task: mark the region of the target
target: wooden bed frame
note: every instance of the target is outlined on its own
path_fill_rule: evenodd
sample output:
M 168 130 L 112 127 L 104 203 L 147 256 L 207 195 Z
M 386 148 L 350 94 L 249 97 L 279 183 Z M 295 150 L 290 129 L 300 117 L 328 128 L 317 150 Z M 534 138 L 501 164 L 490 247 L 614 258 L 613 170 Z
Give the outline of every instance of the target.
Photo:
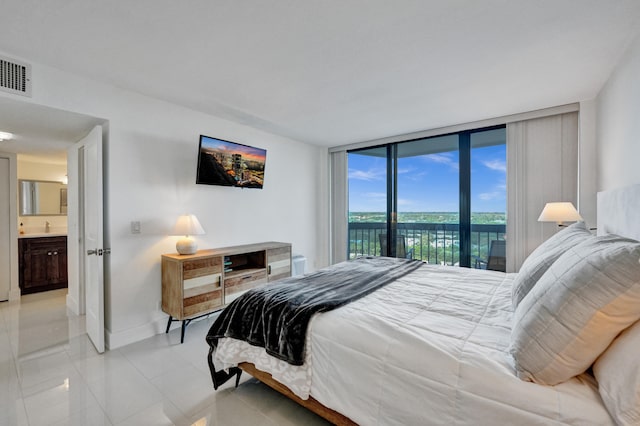
M 335 425 L 342 426 L 357 426 L 357 424 L 347 417 L 325 406 L 310 396 L 306 401 L 296 395 L 285 385 L 272 378 L 272 375 L 257 368 L 253 363 L 245 362 L 238 364 L 238 367 L 232 367 L 228 371 L 220 370 L 216 370 L 213 361 L 214 347 L 210 346 L 208 357 L 208 362 L 214 389 L 217 390 L 219 386 L 231 380 L 235 377 L 235 386 L 239 386 L 240 377 L 243 371 L 275 390 Z
M 292 392 L 289 388 L 272 378 L 271 374 L 267 373 L 256 368 L 254 364 L 245 362 L 239 364 L 238 367 L 263 383 L 306 408 L 327 420 L 333 424 L 341 426 L 355 426 L 357 424 L 347 417 L 323 405 L 311 396 L 306 400 L 300 398 Z

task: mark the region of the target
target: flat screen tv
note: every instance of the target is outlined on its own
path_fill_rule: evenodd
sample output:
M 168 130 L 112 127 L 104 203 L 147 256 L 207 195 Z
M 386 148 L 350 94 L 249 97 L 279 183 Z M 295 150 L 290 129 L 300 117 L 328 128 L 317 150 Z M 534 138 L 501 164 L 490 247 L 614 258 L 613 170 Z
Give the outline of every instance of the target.
M 266 150 L 207 136 L 201 135 L 199 145 L 198 166 L 196 184 L 231 186 L 245 188 L 263 188 L 264 175 L 266 158 Z

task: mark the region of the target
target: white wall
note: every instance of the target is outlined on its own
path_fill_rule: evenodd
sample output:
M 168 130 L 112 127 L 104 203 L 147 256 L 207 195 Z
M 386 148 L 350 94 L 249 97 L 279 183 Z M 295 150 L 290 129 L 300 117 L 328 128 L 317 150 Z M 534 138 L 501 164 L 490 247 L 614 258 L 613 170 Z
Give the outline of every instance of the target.
M 18 179 L 25 179 L 49 181 L 61 181 L 67 174 L 67 168 L 66 164 L 40 162 L 29 159 L 24 159 L 22 155 L 17 155 L 18 167 L 17 171 L 18 175 Z
M 632 43 L 597 97 L 598 190 L 600 191 L 640 183 L 640 113 L 640 35 Z
M 318 224 L 326 205 L 323 194 L 327 150 L 263 132 L 252 128 L 113 87 L 101 84 L 41 65 L 33 64 L 32 77 L 34 88 L 31 102 L 106 119 L 108 123 L 107 155 L 105 172 L 107 205 L 106 216 L 107 238 L 112 251 L 107 263 L 109 280 L 106 291 L 106 334 L 109 347 L 115 348 L 163 331 L 167 317 L 159 309 L 161 295 L 160 254 L 174 252 L 177 237 L 166 236 L 178 215 L 188 211 L 196 214 L 208 234 L 197 238 L 200 249 L 270 240 L 292 242 L 294 253 L 304 254 L 308 260 L 308 271 L 325 265 L 327 249 L 318 235 L 326 234 L 326 227 Z M 195 185 L 198 139 L 200 133 L 267 149 L 264 190 L 255 190 L 199 185 Z M 130 221 L 140 221 L 142 233 L 136 236 L 130 233 Z

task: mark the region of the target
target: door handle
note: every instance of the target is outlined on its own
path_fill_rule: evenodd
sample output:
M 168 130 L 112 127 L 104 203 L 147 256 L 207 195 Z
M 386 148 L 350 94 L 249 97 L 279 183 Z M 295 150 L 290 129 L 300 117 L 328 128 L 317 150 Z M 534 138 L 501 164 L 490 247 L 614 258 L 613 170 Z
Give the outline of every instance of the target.
M 87 255 L 94 255 L 101 256 L 104 254 L 109 254 L 111 253 L 111 249 L 109 248 L 105 248 L 107 249 L 93 249 L 87 250 Z

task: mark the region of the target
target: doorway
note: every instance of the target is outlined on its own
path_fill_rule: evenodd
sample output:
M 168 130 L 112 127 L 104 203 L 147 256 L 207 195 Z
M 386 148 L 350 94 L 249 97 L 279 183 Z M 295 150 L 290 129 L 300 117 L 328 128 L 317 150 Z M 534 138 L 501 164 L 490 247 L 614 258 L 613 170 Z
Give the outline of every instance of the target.
M 0 130 L 14 134 L 13 140 L 5 141 L 2 145 L 2 151 L 6 151 L 18 157 L 33 159 L 38 158 L 50 159 L 62 155 L 66 161 L 67 149 L 87 134 L 97 125 L 107 125 L 106 120 L 8 98 L 0 97 Z M 78 295 L 84 293 L 84 281 L 78 271 L 80 263 L 77 237 L 68 238 L 68 289 L 64 298 L 64 313 L 67 309 L 76 315 L 81 315 L 83 324 L 85 322 Z M 16 276 L 11 282 L 12 300 L 21 300 L 17 275 L 18 267 L 17 244 L 15 244 L 18 235 L 19 221 L 14 218 L 10 224 L 13 235 L 9 240 L 16 259 L 11 262 L 12 275 Z M 46 223 L 59 228 L 64 227 L 65 231 L 77 226 L 76 222 L 69 221 L 69 216 L 78 216 L 78 212 L 69 210 L 66 219 L 61 215 L 52 220 L 48 220 L 43 216 L 33 216 L 33 223 L 43 227 L 44 234 Z M 78 185 L 78 179 L 85 179 L 75 172 L 64 173 L 69 177 L 69 184 Z M 14 196 L 10 200 L 10 210 L 18 212 L 17 197 L 14 192 Z M 44 313 L 41 319 L 43 326 L 48 321 Z M 61 299 L 58 291 L 55 298 L 58 304 Z M 30 322 L 37 321 L 33 317 Z M 67 194 L 65 190 L 65 202 Z

